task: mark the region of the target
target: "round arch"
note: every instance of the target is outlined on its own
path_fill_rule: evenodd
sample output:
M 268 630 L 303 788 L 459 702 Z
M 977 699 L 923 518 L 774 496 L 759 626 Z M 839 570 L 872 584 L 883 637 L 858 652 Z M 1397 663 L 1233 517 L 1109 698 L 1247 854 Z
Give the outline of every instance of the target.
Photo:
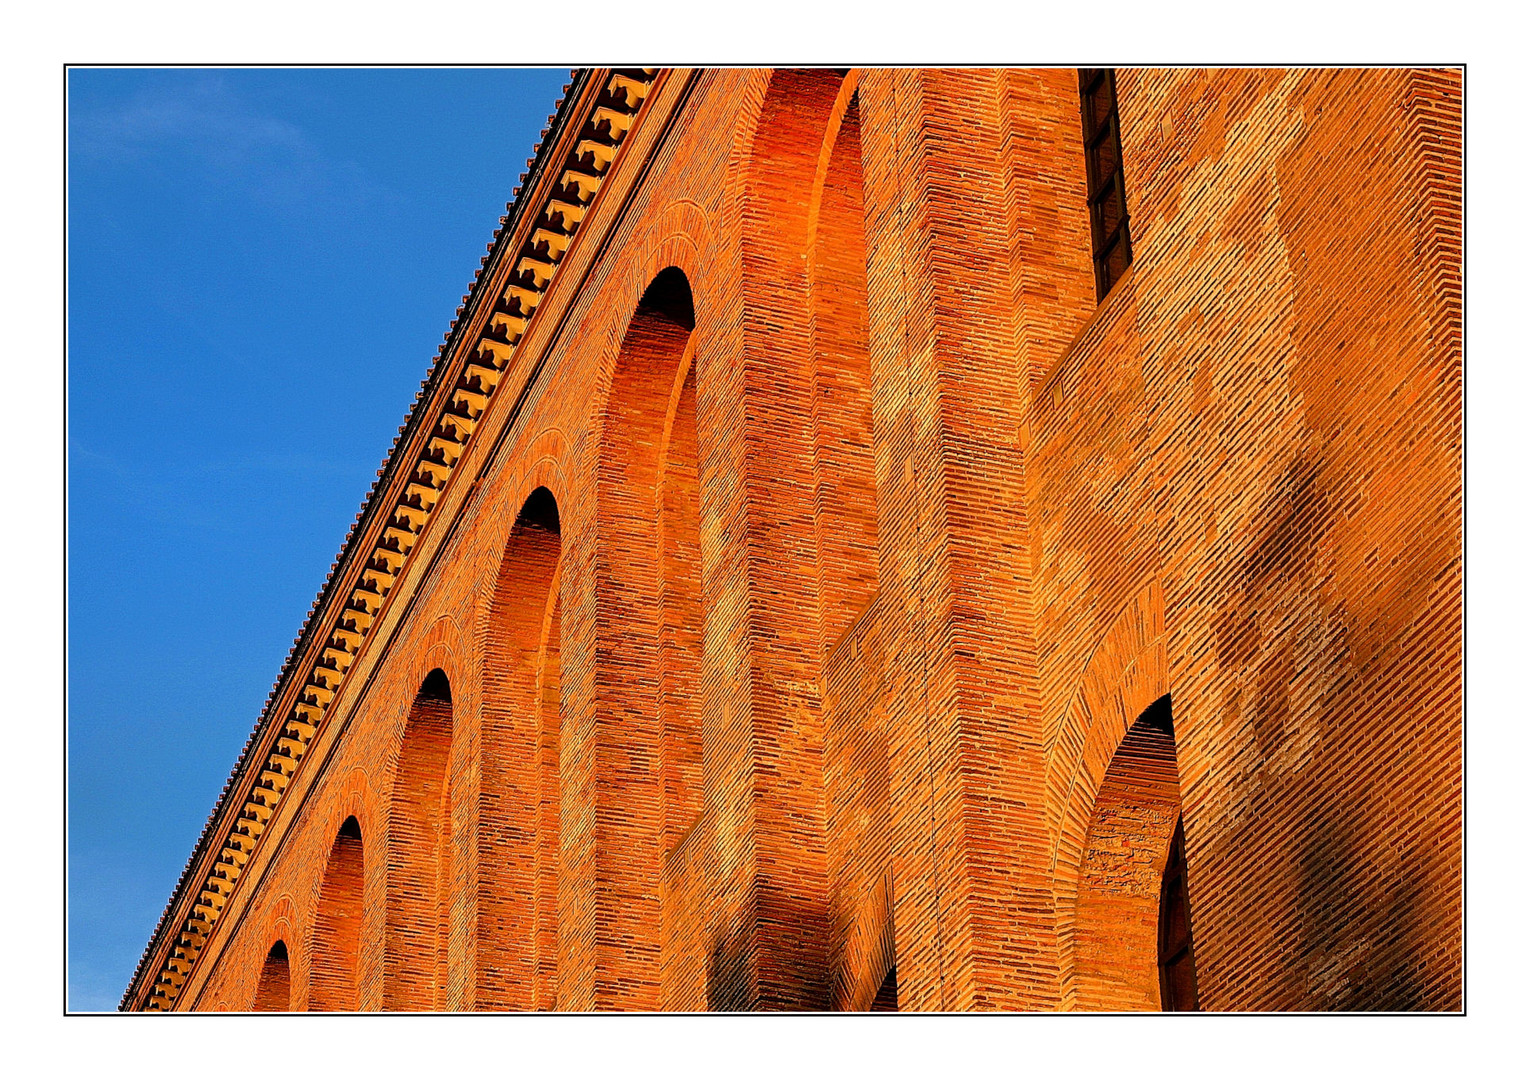
M 279 939 L 270 946 L 262 966 L 251 1011 L 291 1011 L 291 977 L 288 950 L 285 940 Z
M 309 952 L 310 957 L 308 1007 L 310 1011 L 356 1011 L 359 1007 L 359 965 L 364 922 L 365 866 L 364 842 L 360 823 L 354 814 L 343 819 L 334 835 L 321 881 Z
M 561 616 L 562 513 L 555 493 L 541 482 L 522 501 L 495 574 L 485 630 L 480 803 L 477 1005 L 479 1009 L 548 1010 L 557 1008 L 558 901 L 560 872 Z
M 665 888 L 664 861 L 699 819 L 703 803 L 700 703 L 704 609 L 702 593 L 694 300 L 687 272 L 672 264 L 659 270 L 646 285 L 621 338 L 598 424 L 594 562 L 595 636 L 593 777 L 596 822 L 594 901 L 598 949 L 621 959 L 593 987 L 599 1007 L 658 1009 L 662 1000 L 661 941 L 670 935 L 665 919 L 675 913 Z
M 800 612 L 793 625 L 772 627 L 792 652 L 803 682 L 817 685 L 791 735 L 806 751 L 784 766 L 772 798 L 791 808 L 774 821 L 764 843 L 774 865 L 790 864 L 793 883 L 773 901 L 799 929 L 789 935 L 760 928 L 775 962 L 805 973 L 793 1005 L 821 1008 L 865 1008 L 895 1000 L 895 935 L 892 923 L 891 827 L 886 784 L 886 741 L 879 714 L 850 701 L 848 688 L 868 676 L 850 634 L 880 591 L 879 532 L 858 71 L 772 70 L 759 89 L 758 105 L 741 116 L 735 195 L 742 208 L 741 279 L 745 357 L 771 373 L 771 386 L 759 390 L 757 452 L 772 506 L 761 536 L 772 556 L 759 575 L 774 605 Z M 823 763 L 852 757 L 864 765 L 848 773 L 824 768 Z
M 1180 997 L 1177 1008 L 1194 1008 L 1194 982 L 1183 859 L 1170 859 L 1182 846 L 1173 844 L 1180 828 L 1181 808 L 1171 700 L 1167 695 L 1150 705 L 1124 735 L 1097 790 L 1078 873 L 1072 941 L 1071 990 L 1076 1008 L 1093 1011 L 1142 1011 L 1176 1006 L 1162 996 L 1165 900 L 1170 871 L 1179 885 L 1175 912 L 1184 926 L 1175 944 L 1184 946 L 1177 967 L 1189 995 Z
M 1165 641 L 1162 587 L 1156 579 L 1146 583 L 1127 602 L 1097 644 L 1079 680 L 1079 689 L 1049 739 L 1048 787 L 1065 795 L 1050 805 L 1048 822 L 1053 838 L 1053 887 L 1058 934 L 1060 986 L 1064 1008 L 1135 1010 L 1160 1008 L 1159 933 L 1171 848 L 1182 813 Z
M 448 778 L 453 735 L 452 684 L 443 669 L 434 667 L 424 676 L 411 704 L 395 766 L 388 815 L 388 881 L 384 936 L 383 1008 L 396 1011 L 429 1011 L 444 1008 L 447 983 L 451 865 L 452 794 Z

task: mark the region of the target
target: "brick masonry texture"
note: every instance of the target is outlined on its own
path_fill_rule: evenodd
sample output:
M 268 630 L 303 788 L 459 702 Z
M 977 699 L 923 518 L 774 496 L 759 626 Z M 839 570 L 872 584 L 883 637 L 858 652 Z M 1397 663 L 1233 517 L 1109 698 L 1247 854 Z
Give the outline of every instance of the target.
M 405 468 L 384 475 L 385 496 L 429 493 L 407 551 L 370 569 L 343 559 L 335 574 L 392 581 L 330 702 L 305 706 L 297 679 L 274 702 L 315 719 L 297 764 L 270 777 L 273 811 L 238 849 L 232 887 L 196 893 L 221 850 L 201 847 L 164 924 L 201 935 L 194 957 L 159 932 L 123 1005 L 203 1010 L 963 1010 L 1158 1009 L 1159 886 L 1182 819 L 1198 1001 L 1209 1010 L 1458 1010 L 1462 1004 L 1462 82 L 1459 70 L 1119 70 L 1116 79 L 1134 264 L 1102 302 L 1096 298 L 1075 70 L 868 70 L 591 72 L 542 152 L 604 169 L 597 194 L 531 246 L 523 277 L 492 252 L 459 321 L 468 329 L 515 325 L 502 367 L 454 334 L 419 405 L 429 420 L 395 455 L 440 435 L 449 402 L 474 395 L 438 484 Z M 579 109 L 601 109 L 620 150 L 577 149 Z M 293 654 L 296 666 L 335 652 L 319 634 Z M 412 525 L 362 520 L 354 543 Z M 330 619 L 351 593 L 338 587 L 313 617 Z M 526 282 L 541 298 L 491 306 Z M 288 745 L 274 722 L 257 747 Z

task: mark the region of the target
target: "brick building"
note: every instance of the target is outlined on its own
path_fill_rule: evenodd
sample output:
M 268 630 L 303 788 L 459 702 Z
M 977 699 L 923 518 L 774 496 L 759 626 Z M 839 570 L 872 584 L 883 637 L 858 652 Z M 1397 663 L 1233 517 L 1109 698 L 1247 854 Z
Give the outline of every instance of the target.
M 592 70 L 576 73 L 123 999 L 125 1010 L 1459 1009 L 1462 1001 L 1462 619 L 1461 76 L 1459 70 Z

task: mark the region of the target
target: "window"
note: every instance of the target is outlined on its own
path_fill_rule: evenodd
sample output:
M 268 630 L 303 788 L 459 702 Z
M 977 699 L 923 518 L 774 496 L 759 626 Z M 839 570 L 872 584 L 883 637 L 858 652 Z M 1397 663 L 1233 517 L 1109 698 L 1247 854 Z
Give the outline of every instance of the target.
M 1098 299 L 1103 301 L 1113 286 L 1124 274 L 1132 259 L 1124 186 L 1114 69 L 1079 69 L 1086 160 L 1087 193 L 1092 233 L 1093 255 Z

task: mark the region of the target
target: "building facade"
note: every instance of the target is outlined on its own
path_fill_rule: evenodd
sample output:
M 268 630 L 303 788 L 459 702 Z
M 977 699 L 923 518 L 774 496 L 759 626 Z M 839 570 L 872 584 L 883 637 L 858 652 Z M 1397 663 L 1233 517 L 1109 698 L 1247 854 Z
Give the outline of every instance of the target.
M 125 1010 L 1232 1010 L 1461 1008 L 1462 998 L 1462 80 L 1460 70 L 592 70 L 577 71 L 123 999 Z

